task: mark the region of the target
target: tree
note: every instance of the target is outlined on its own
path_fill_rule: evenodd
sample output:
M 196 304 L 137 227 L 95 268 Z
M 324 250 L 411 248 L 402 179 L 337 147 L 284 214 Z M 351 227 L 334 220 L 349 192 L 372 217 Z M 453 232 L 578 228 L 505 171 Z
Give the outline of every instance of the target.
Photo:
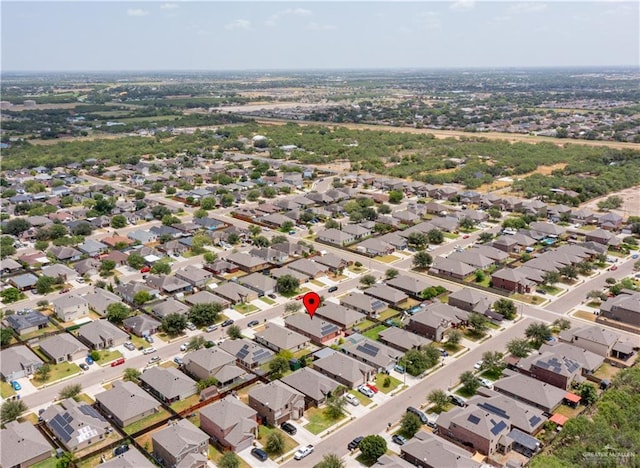
M 552 337 L 552 334 L 549 326 L 542 322 L 536 322 L 531 324 L 526 328 L 525 332 L 525 336 L 531 340 L 534 347 L 539 348 L 542 343 L 543 343 Z
M 37 279 L 36 285 L 36 289 L 37 293 L 42 295 L 47 294 L 51 292 L 55 283 L 56 285 L 56 281 L 54 278 L 47 276 L 42 276 Z
M 418 431 L 422 427 L 422 423 L 419 417 L 415 414 L 407 411 L 403 415 L 401 419 L 401 425 L 400 432 L 408 439 L 412 438 Z
M 268 453 L 275 454 L 277 455 L 282 453 L 284 449 L 285 443 L 284 438 L 281 432 L 275 430 L 270 433 L 265 444 L 265 448 Z
M 136 270 L 140 270 L 145 264 L 145 261 L 143 257 L 139 254 L 134 252 L 135 253 L 130 253 L 127 259 L 127 262 L 130 267 Z
M 398 190 L 391 190 L 389 193 L 389 203 L 394 204 L 398 204 L 403 200 L 404 196 L 403 192 Z
M 480 283 L 484 281 L 486 277 L 484 272 L 481 270 L 476 270 L 475 273 L 475 282 Z
M 35 370 L 34 375 L 37 380 L 41 382 L 46 382 L 48 379 L 50 375 L 51 370 L 51 366 L 47 363 L 45 363 Z
M 161 323 L 162 329 L 169 335 L 177 335 L 181 333 L 186 327 L 187 319 L 183 314 L 175 313 L 171 313 L 164 317 Z
M 233 340 L 242 338 L 242 335 L 241 330 L 238 326 L 234 325 L 232 325 L 228 328 L 227 333 L 227 335 Z
M 324 455 L 322 459 L 319 463 L 315 465 L 315 468 L 345 468 L 344 462 L 335 453 L 329 453 Z
M 471 312 L 468 317 L 468 326 L 476 336 L 480 336 L 484 334 L 488 328 L 488 319 L 483 315 L 473 312 Z
M 289 363 L 287 359 L 281 356 L 276 355 L 269 363 L 269 369 L 271 374 L 274 379 L 279 378 L 289 369 Z
M 493 374 L 500 374 L 504 368 L 505 364 L 503 360 L 504 356 L 503 353 L 496 351 L 488 351 L 483 353 L 482 357 L 482 361 L 481 370 L 485 370 Z
M 87 236 L 91 234 L 93 230 L 93 229 L 92 225 L 87 222 L 80 222 L 74 227 L 72 231 L 74 235 L 79 236 Z
M 420 270 L 423 270 L 427 268 L 431 265 L 433 260 L 431 255 L 427 252 L 422 251 L 418 252 L 414 255 L 413 262 L 413 267 Z
M 0 294 L 3 303 L 10 303 L 15 302 L 20 300 L 24 295 L 21 291 L 14 287 L 10 287 L 1 292 Z
M 390 268 L 385 271 L 385 278 L 388 279 L 392 279 L 396 278 L 399 274 L 398 270 L 397 270 L 393 268 Z
M 529 341 L 526 339 L 519 339 L 515 338 L 508 342 L 506 347 L 507 351 L 513 355 L 513 356 L 522 358 L 528 356 L 530 349 L 531 349 Z
M 9 328 L 1 328 L 0 331 L 0 346 L 4 346 L 8 345 L 13 337 L 13 333 L 11 329 Z
M 542 278 L 543 284 L 548 285 L 557 283 L 560 279 L 560 277 L 559 273 L 552 271 L 550 271 L 543 274 Z
M 0 418 L 3 424 L 12 421 L 16 420 L 23 412 L 27 410 L 26 404 L 21 400 L 6 400 L 2 405 L 0 409 Z
M 576 279 L 578 276 L 578 272 L 576 267 L 572 265 L 567 265 L 560 268 L 559 268 L 558 272 L 561 276 L 566 278 L 570 280 L 572 279 Z
M 230 193 L 226 193 L 221 196 L 220 202 L 223 207 L 228 207 L 232 205 L 235 201 L 235 197 L 231 194 Z
M 288 232 L 293 229 L 294 225 L 293 221 L 286 221 L 281 225 L 280 230 L 283 232 Z
M 106 311 L 106 316 L 107 320 L 115 324 L 120 324 L 125 319 L 129 316 L 130 312 L 129 308 L 122 303 L 112 303 L 107 306 Z
M 453 345 L 455 345 L 459 344 L 462 338 L 462 334 L 459 330 L 455 329 L 450 329 L 447 333 L 447 342 Z
M 8 234 L 18 236 L 24 232 L 31 228 L 31 224 L 27 219 L 23 218 L 15 218 L 6 222 L 2 229 L 3 234 Z
M 138 369 L 134 368 L 125 368 L 124 373 L 123 380 L 128 381 L 135 383 L 137 383 L 141 373 Z
M 391 209 L 388 205 L 384 204 L 380 204 L 377 209 L 378 213 L 378 214 L 382 215 L 389 214 L 391 213 Z
M 151 267 L 151 273 L 156 274 L 162 274 L 167 275 L 171 273 L 171 265 L 167 262 L 169 261 L 162 260 L 157 262 Z
M 125 216 L 121 215 L 116 215 L 111 218 L 111 227 L 116 229 L 120 229 L 125 227 L 127 224 L 127 220 Z
M 296 313 L 301 310 L 302 306 L 299 302 L 290 302 L 286 304 L 285 309 L 285 313 L 289 314 Z
M 557 327 L 560 331 L 567 330 L 571 328 L 571 322 L 568 320 L 564 318 L 559 318 L 554 321 L 552 325 L 555 327 Z
M 445 391 L 438 389 L 432 391 L 427 395 L 427 399 L 430 403 L 434 405 L 434 412 L 438 413 L 442 412 L 447 406 L 449 402 L 449 398 Z
M 257 200 L 260 196 L 260 191 L 255 189 L 251 190 L 247 193 L 247 199 L 248 201 L 253 202 Z
M 493 305 L 494 311 L 502 315 L 505 319 L 510 320 L 515 319 L 517 315 L 517 311 L 515 303 L 511 300 L 504 298 L 499 298 Z
M 492 233 L 488 232 L 483 232 L 479 235 L 478 239 L 481 243 L 485 243 L 490 242 L 493 238 L 494 237 Z
M 376 277 L 368 274 L 360 278 L 359 283 L 367 287 L 371 286 L 376 283 Z
M 171 226 L 175 224 L 179 224 L 181 221 L 179 218 L 170 214 L 167 214 L 163 216 L 161 220 L 163 225 L 167 226 Z
M 148 291 L 144 290 L 139 290 L 133 297 L 133 301 L 136 305 L 140 306 L 151 300 L 152 296 L 151 295 Z
M 55 467 L 58 468 L 77 468 L 77 457 L 75 453 L 71 452 L 64 452 L 61 456 L 57 461 Z
M 80 394 L 82 390 L 82 386 L 79 384 L 71 384 L 62 388 L 59 394 L 60 399 L 74 398 Z
M 274 198 L 276 195 L 276 189 L 272 187 L 264 187 L 262 191 L 262 195 L 266 198 Z
M 217 258 L 217 254 L 213 252 L 209 251 L 208 251 L 204 253 L 203 258 L 205 262 L 210 264 L 215 262 Z
M 284 275 L 277 279 L 277 289 L 280 294 L 285 295 L 290 295 L 295 293 L 299 288 L 300 284 L 298 279 L 291 275 Z
M 201 392 L 207 388 L 218 385 L 219 381 L 214 377 L 207 377 L 207 378 L 199 380 L 197 383 L 197 389 L 200 393 Z
M 387 444 L 384 438 L 378 435 L 368 435 L 360 442 L 359 448 L 365 460 L 372 464 L 377 461 L 379 457 L 386 453 L 387 449 Z
M 441 244 L 444 240 L 444 236 L 442 232 L 437 229 L 433 229 L 427 232 L 427 237 L 430 243 L 435 244 Z
M 477 390 L 480 385 L 479 379 L 475 375 L 472 371 L 464 371 L 460 376 L 460 381 L 462 385 L 462 390 L 469 395 L 474 394 Z
M 210 210 L 215 208 L 216 206 L 216 202 L 215 198 L 209 196 L 207 197 L 203 197 L 200 202 L 200 209 L 206 210 Z
M 187 350 L 190 351 L 194 351 L 200 349 L 205 346 L 206 341 L 207 341 L 202 335 L 191 338 L 188 344 L 187 345 Z
M 585 405 L 591 405 L 596 401 L 598 397 L 596 388 L 592 384 L 584 382 L 586 383 L 581 384 L 580 389 L 580 394 L 582 401 Z
M 467 217 L 463 217 L 459 222 L 459 226 L 460 228 L 468 231 L 474 228 L 475 224 L 471 218 Z
M 404 364 L 407 373 L 413 376 L 417 376 L 423 373 L 427 369 L 434 366 L 438 362 L 440 354 L 436 348 L 432 347 L 428 347 L 423 350 L 419 350 L 413 349 L 406 352 L 402 360 Z
M 411 232 L 407 238 L 407 241 L 409 245 L 414 247 L 419 250 L 423 250 L 426 245 L 428 244 L 429 240 L 426 234 L 419 232 Z
M 264 236 L 257 236 L 252 239 L 252 244 L 257 247 L 267 247 L 271 244 L 270 243 L 269 239 Z
M 217 462 L 217 466 L 220 468 L 239 468 L 240 464 L 240 461 L 237 455 L 232 451 L 227 451 Z

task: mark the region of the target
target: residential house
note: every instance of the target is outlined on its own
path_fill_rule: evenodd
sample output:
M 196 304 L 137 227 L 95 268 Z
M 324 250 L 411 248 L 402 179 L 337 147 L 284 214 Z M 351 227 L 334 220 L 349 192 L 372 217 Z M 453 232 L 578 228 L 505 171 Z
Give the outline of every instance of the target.
M 99 316 L 104 316 L 108 306 L 114 303 L 122 303 L 121 299 L 116 294 L 101 288 L 94 288 L 92 291 L 82 296 L 87 303 L 90 309 L 96 312 Z
M 504 262 L 509 258 L 509 254 L 501 250 L 496 248 L 489 245 L 480 245 L 468 250 L 470 252 L 477 253 L 492 260 L 495 264 L 499 264 Z
M 257 299 L 258 297 L 257 293 L 253 290 L 234 282 L 229 282 L 217 285 L 213 290 L 214 295 L 218 296 L 231 303 L 231 304 L 244 303 L 250 302 Z
M 372 366 L 336 351 L 313 362 L 313 369 L 336 381 L 349 388 L 354 388 L 371 380 L 376 374 L 376 369 Z
M 53 264 L 51 265 L 47 265 L 42 267 L 42 275 L 54 278 L 63 280 L 65 282 L 76 279 L 77 273 L 75 270 L 70 268 L 65 265 L 59 264 Z
M 468 312 L 446 304 L 438 303 L 433 303 L 428 306 L 411 317 L 409 323 L 406 328 L 410 331 L 426 337 L 431 340 L 436 341 L 442 341 L 445 331 L 452 327 L 456 327 L 465 324 L 468 319 Z
M 204 269 L 211 272 L 215 275 L 220 275 L 228 273 L 234 273 L 240 270 L 239 266 L 233 263 L 222 260 L 218 260 L 212 263 L 208 263 L 203 266 Z
M 349 336 L 341 348 L 342 352 L 374 368 L 379 372 L 390 371 L 404 355 L 404 353 L 396 349 L 370 339 L 357 333 Z
M 211 405 L 205 407 L 200 410 L 200 428 L 205 432 L 214 440 L 224 447 L 228 448 L 236 453 L 251 447 L 257 435 L 257 412 L 233 396 L 229 395 L 223 399 Z
M 258 273 L 252 273 L 252 274 L 239 278 L 238 281 L 241 285 L 254 291 L 261 297 L 267 295 L 272 294 L 275 292 L 277 285 L 277 281 L 269 276 Z
M 246 369 L 251 370 L 270 361 L 275 355 L 272 351 L 256 343 L 244 338 L 240 339 L 234 340 L 226 340 L 220 344 L 220 348 L 236 358 L 237 364 Z
M 235 365 L 236 361 L 236 357 L 219 347 L 213 347 L 211 348 L 203 348 L 186 354 L 183 360 L 185 370 L 191 375 L 198 380 L 204 380 L 212 377 L 216 379 L 219 387 L 229 386 L 246 374 L 246 372 Z
M 347 234 L 353 236 L 354 241 L 359 240 L 365 238 L 369 236 L 373 233 L 371 229 L 362 224 L 347 224 L 341 227 L 342 232 Z
M 610 231 L 602 229 L 596 229 L 585 234 L 585 242 L 596 242 L 603 245 L 607 245 L 616 246 L 620 245 L 621 241 Z
M 327 398 L 331 397 L 332 393 L 340 386 L 340 384 L 317 371 L 307 367 L 298 370 L 280 379 L 285 384 L 304 395 L 306 409 L 312 406 L 318 407 L 326 402 Z
M 407 249 L 408 246 L 407 239 L 401 235 L 395 232 L 390 232 L 379 237 L 380 240 L 392 246 L 396 251 L 403 250 Z
M 101 266 L 101 262 L 94 258 L 87 258 L 89 259 L 82 260 L 73 264 L 74 270 L 81 276 L 92 276 L 98 274 Z
M 65 295 L 51 301 L 56 316 L 63 322 L 68 322 L 76 320 L 89 314 L 89 304 L 83 297 L 72 295 Z
M 54 246 L 49 247 L 48 252 L 56 258 L 56 260 L 63 262 L 72 262 L 80 260 L 83 253 L 73 247 L 61 246 Z
M 334 339 L 340 335 L 340 328 L 334 324 L 321 319 L 311 320 L 307 314 L 295 314 L 287 317 L 284 320 L 286 328 L 290 329 L 307 337 L 314 343 L 318 345 L 323 345 Z
M 310 342 L 309 338 L 294 331 L 273 323 L 268 322 L 263 330 L 256 332 L 254 338 L 256 342 L 267 347 L 277 353 L 283 350 L 287 350 L 291 352 L 295 352 L 306 348 Z
M 298 280 L 300 284 L 307 282 L 310 278 L 310 276 L 302 273 L 298 271 L 290 269 L 289 267 L 283 267 L 281 268 L 275 268 L 270 270 L 270 275 L 277 280 L 280 277 L 288 275 L 292 276 Z M 322 276 L 319 272 L 317 276 Z
M 22 315 L 15 314 L 9 315 L 4 319 L 5 323 L 19 335 L 26 335 L 47 327 L 49 323 L 49 318 L 38 311 L 33 310 Z
M 300 259 L 288 264 L 287 268 L 292 270 L 297 271 L 309 278 L 317 278 L 325 275 L 330 269 L 326 266 L 320 264 L 308 259 Z
M 197 392 L 196 386 L 196 382 L 174 367 L 164 368 L 155 366 L 147 369 L 140 375 L 139 380 L 146 389 L 166 403 L 172 403 L 176 401 L 184 400 Z
M 577 223 L 583 225 L 591 224 L 595 224 L 598 220 L 598 216 L 592 211 L 586 208 L 582 208 L 580 209 L 576 209 L 571 212 L 571 223 Z
M 526 274 L 519 268 L 503 268 L 493 273 L 491 276 L 492 287 L 522 294 L 530 293 L 535 287 L 536 283 L 530 280 Z
M 421 295 L 423 291 L 431 286 L 429 283 L 421 279 L 405 275 L 400 275 L 395 278 L 386 281 L 386 285 L 401 291 L 414 298 L 421 299 Z
M 129 450 L 119 455 L 115 456 L 109 460 L 101 464 L 101 468 L 153 468 L 157 466 L 152 463 L 139 451 L 134 448 L 130 448 Z
M 83 253 L 91 257 L 95 257 L 105 252 L 109 249 L 107 245 L 93 239 L 86 239 L 83 243 L 78 246 L 78 250 Z
M 157 296 L 160 292 L 156 288 L 150 287 L 145 284 L 141 282 L 135 281 L 131 281 L 129 282 L 120 284 L 115 287 L 115 293 L 121 297 L 123 301 L 129 304 L 133 304 L 135 295 L 141 291 L 146 291 L 149 295 L 153 297 Z
M 8 382 L 34 374 L 37 369 L 43 365 L 43 361 L 26 346 L 22 345 L 17 345 L 0 350 L 0 377 L 6 382 Z
M 441 437 L 435 436 L 432 432 L 420 431 L 407 443 L 401 447 L 401 457 L 413 466 L 428 468 L 439 468 L 443 467 L 458 468 L 482 468 L 484 465 L 472 459 L 469 452 Z M 404 468 L 401 466 L 397 466 L 390 465 L 389 468 Z
M 183 268 L 176 271 L 175 276 L 187 282 L 193 286 L 199 288 L 203 288 L 213 277 L 212 273 L 206 270 L 192 266 L 188 266 Z
M 50 444 L 38 429 L 29 421 L 20 422 L 16 421 L 6 422 L 4 429 L 0 430 L 0 445 L 2 449 L 0 452 L 0 466 L 4 467 L 21 468 L 28 468 L 37 464 L 47 459 L 51 456 L 52 448 Z
M 448 304 L 468 312 L 474 312 L 485 315 L 489 312 L 491 312 L 492 302 L 488 297 L 479 291 L 472 288 L 463 288 L 450 294 L 448 300 Z
M 4 275 L 17 272 L 22 269 L 22 265 L 15 260 L 10 258 L 5 258 L 0 260 L 0 272 Z
M 21 291 L 24 291 L 32 289 L 36 286 L 38 280 L 37 276 L 31 273 L 26 273 L 19 275 L 10 277 L 7 281 L 10 285 Z
M 129 339 L 128 334 L 123 331 L 108 321 L 101 319 L 81 326 L 78 331 L 78 338 L 84 343 L 92 349 L 96 350 L 105 349 L 121 345 Z
M 269 262 L 261 258 L 252 256 L 245 253 L 237 252 L 239 253 L 232 253 L 227 257 L 227 261 L 238 265 L 240 269 L 246 272 L 253 272 L 260 271 L 264 269 L 269 267 Z
M 179 293 L 188 293 L 192 291 L 193 287 L 190 283 L 175 276 L 159 275 L 147 275 L 146 282 L 147 286 L 160 291 L 162 293 L 169 295 L 175 295 Z
M 191 306 L 198 304 L 205 304 L 216 303 L 220 304 L 224 308 L 229 307 L 230 303 L 229 301 L 217 295 L 211 293 L 207 291 L 200 291 L 196 293 L 186 297 L 185 302 Z
M 187 315 L 189 311 L 189 307 L 183 303 L 178 301 L 171 297 L 161 302 L 154 303 L 152 306 L 151 311 L 152 314 L 161 319 L 170 314 L 174 314 L 175 313 L 183 315 Z M 211 293 L 207 293 L 215 298 Z M 188 297 L 193 298 L 193 295 Z
M 259 384 L 249 390 L 249 406 L 255 410 L 266 424 L 273 425 L 278 425 L 283 422 L 300 419 L 303 415 L 305 407 L 305 399 L 303 394 L 285 384 L 278 380 L 264 384 Z
M 434 261 L 430 271 L 431 272 L 441 276 L 448 276 L 456 279 L 461 280 L 474 273 L 476 269 L 468 264 L 452 259 L 444 257 L 437 257 Z
M 475 269 L 484 270 L 495 264 L 493 260 L 481 254 L 474 249 L 471 249 L 458 252 L 453 252 L 447 257 L 449 260 L 461 262 L 471 266 Z
M 264 260 L 274 265 L 279 265 L 283 263 L 288 259 L 288 255 L 282 251 L 268 247 L 264 248 L 255 248 L 249 251 L 250 255 Z
M 413 349 L 421 349 L 431 343 L 431 340 L 419 335 L 397 327 L 389 327 L 379 333 L 378 340 L 380 342 L 403 352 Z
M 387 304 L 380 300 L 364 294 L 358 293 L 350 293 L 340 298 L 340 303 L 341 305 L 371 317 L 378 317 L 379 313 L 387 309 Z
M 183 467 L 187 468 L 205 468 L 207 465 L 207 456 L 209 436 L 204 432 L 187 420 L 183 419 L 179 419 L 170 422 L 166 428 L 152 434 L 152 455 L 164 468 L 179 468 Z
M 348 262 L 344 259 L 332 253 L 328 253 L 314 258 L 314 261 L 319 264 L 328 267 L 331 272 L 335 273 L 339 272 L 348 266 Z
M 623 217 L 613 212 L 610 212 L 600 216 L 597 221 L 598 225 L 600 228 L 611 231 L 615 231 L 619 230 L 622 226 L 624 221 Z
M 40 350 L 54 362 L 55 364 L 67 361 L 69 362 L 84 358 L 88 352 L 88 348 L 83 344 L 71 335 L 67 333 L 62 333 L 44 339 L 39 342 Z
M 576 361 L 552 349 L 542 352 L 534 353 L 526 358 L 520 359 L 516 366 L 516 370 L 539 381 L 548 383 L 562 389 L 567 390 L 574 381 L 581 381 L 581 365 Z
M 376 284 L 364 290 L 364 294 L 379 300 L 383 301 L 393 307 L 398 307 L 409 298 L 406 294 L 399 290 L 383 284 Z
M 392 254 L 395 250 L 393 246 L 383 241 L 378 238 L 370 238 L 361 242 L 356 246 L 356 250 L 371 256 L 383 256 L 387 255 Z
M 518 373 L 512 374 L 505 370 L 504 377 L 494 383 L 494 389 L 498 392 L 519 401 L 540 409 L 547 413 L 552 413 L 564 400 L 567 394 L 566 390 L 561 389 L 552 385 Z
M 158 401 L 133 382 L 120 380 L 113 382 L 112 387 L 108 390 L 95 395 L 96 406 L 108 414 L 113 422 L 120 427 L 125 427 L 157 412 L 160 405 Z
M 134 315 L 123 320 L 123 327 L 130 333 L 140 337 L 146 337 L 155 334 L 161 326 L 161 322 L 145 314 Z
M 600 305 L 600 317 L 636 327 L 640 327 L 640 293 L 632 291 L 624 291 L 623 293 L 608 299 Z
M 337 325 L 342 329 L 349 329 L 362 322 L 366 317 L 366 315 L 349 308 L 330 302 L 325 302 L 325 304 L 316 310 L 315 315 Z
M 620 335 L 616 333 L 598 326 L 594 325 L 565 330 L 560 333 L 559 338 L 561 342 L 567 343 L 605 358 L 611 357 L 623 360 L 627 360 L 634 352 L 634 346 L 622 340 Z
M 185 245 L 181 240 L 175 240 L 175 239 L 167 242 L 156 247 L 161 252 L 165 253 L 166 255 L 177 256 L 182 255 L 189 250 L 189 246 Z
M 65 399 L 60 404 L 49 406 L 40 416 L 50 431 L 63 446 L 70 452 L 76 452 L 104 439 L 112 426 L 89 404 L 71 399 Z

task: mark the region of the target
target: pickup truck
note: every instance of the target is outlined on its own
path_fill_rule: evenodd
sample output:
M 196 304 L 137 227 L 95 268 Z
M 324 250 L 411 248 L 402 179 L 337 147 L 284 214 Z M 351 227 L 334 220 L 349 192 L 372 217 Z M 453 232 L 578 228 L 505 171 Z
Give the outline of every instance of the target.
M 304 458 L 310 454 L 314 451 L 314 446 L 310 444 L 302 448 L 295 452 L 294 457 L 295 460 L 300 460 Z

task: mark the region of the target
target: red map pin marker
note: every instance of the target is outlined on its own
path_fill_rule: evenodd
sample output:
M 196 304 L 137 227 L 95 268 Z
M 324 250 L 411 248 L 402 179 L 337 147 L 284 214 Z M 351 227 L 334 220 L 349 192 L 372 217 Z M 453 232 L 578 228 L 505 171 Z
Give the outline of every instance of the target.
M 303 303 L 308 313 L 312 319 L 315 312 L 320 304 L 320 298 L 318 294 L 314 292 L 307 292 L 303 297 Z

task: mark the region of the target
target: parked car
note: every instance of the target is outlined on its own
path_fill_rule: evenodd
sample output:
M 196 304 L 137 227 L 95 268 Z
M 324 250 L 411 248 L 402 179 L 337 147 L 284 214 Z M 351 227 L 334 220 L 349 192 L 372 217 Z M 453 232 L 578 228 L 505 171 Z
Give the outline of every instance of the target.
M 314 450 L 314 446 L 310 444 L 296 451 L 294 455 L 294 459 L 296 460 L 300 460 L 311 454 Z
M 160 361 L 160 357 L 158 356 L 154 356 L 149 360 L 149 364 L 152 364 Z
M 144 335 L 144 339 L 149 343 L 154 343 L 154 340 L 152 336 L 148 335 L 146 335 L 145 337 Z
M 89 366 L 85 363 L 83 362 L 79 364 L 79 366 L 82 370 L 87 371 L 89 370 Z
M 123 345 L 125 348 L 131 351 L 134 351 L 136 349 L 134 344 L 130 342 L 125 342 Z
M 150 266 L 143 266 L 145 267 L 141 268 L 140 273 L 147 273 L 151 271 L 151 270 Z
M 172 360 L 179 366 L 183 365 L 183 359 L 180 357 L 176 357 Z
M 145 349 L 144 348 L 143 354 L 146 355 L 151 354 L 157 351 L 156 350 L 154 347 L 150 347 Z
M 483 360 L 482 360 L 478 361 L 478 362 L 474 364 L 474 369 L 479 370 L 480 370 L 483 364 Z
M 364 438 L 364 436 L 359 436 L 350 441 L 348 445 L 348 450 L 354 450 L 358 448 L 360 446 L 359 445 Z
M 276 295 L 272 293 L 273 294 L 268 294 L 268 297 L 272 299 L 276 299 Z
M 304 296 L 305 295 L 299 295 L 294 299 L 298 300 L 302 300 Z
M 217 325 L 210 325 L 206 327 L 205 331 L 208 332 L 212 332 L 219 328 L 218 327 Z
M 457 406 L 464 407 L 466 406 L 466 400 L 459 396 L 454 394 L 451 394 L 449 397 L 451 402 L 455 405 Z
M 615 271 L 619 268 L 615 265 L 614 265 L 608 269 L 611 271 Z
M 360 404 L 360 400 L 359 402 L 358 398 L 351 394 L 347 393 L 345 395 L 345 400 L 349 403 L 354 406 L 359 406 Z
M 192 331 L 196 330 L 198 328 L 191 322 L 187 322 L 186 324 L 186 328 Z
M 374 384 L 368 383 L 367 382 L 366 386 L 375 393 L 378 393 L 379 391 L 379 390 Z
M 21 390 L 21 385 L 16 381 L 14 380 L 10 382 L 11 385 L 14 390 L 17 391 Z
M 449 355 L 447 351 L 442 349 L 439 350 L 441 356 L 444 357 L 448 357 Z
M 267 461 L 268 457 L 267 453 L 263 450 L 259 448 L 256 447 L 251 450 L 251 455 L 261 461 Z
M 113 367 L 117 367 L 115 366 L 121 365 L 125 363 L 125 359 L 126 358 L 122 357 L 111 362 L 110 366 Z
M 180 347 L 180 351 L 184 352 L 185 351 L 188 349 L 188 345 L 187 343 L 183 343 Z
M 373 398 L 374 394 L 374 392 L 369 388 L 364 385 L 361 385 L 357 387 L 357 390 L 361 393 L 370 398 Z
M 394 370 L 401 374 L 403 374 L 405 373 L 405 369 L 404 366 L 397 364 L 394 366 Z
M 339 289 L 338 288 L 337 286 L 333 286 L 329 288 L 328 287 L 328 292 L 331 293 L 335 292 Z
M 234 321 L 233 319 L 228 319 L 221 323 L 221 325 L 222 327 L 226 327 L 231 325 L 235 322 Z
M 470 236 L 467 234 L 468 235 L 464 235 L 463 238 L 464 239 L 468 239 Z
M 419 418 L 422 423 L 422 424 L 426 424 L 428 421 L 428 419 L 425 413 L 421 411 L 416 408 L 409 406 L 411 407 L 407 407 L 406 411 L 414 414 Z
M 294 435 L 298 432 L 297 431 L 296 427 L 292 424 L 288 422 L 283 422 L 280 426 L 281 429 L 285 432 L 290 435 Z
M 638 259 L 640 256 L 639 254 L 633 254 L 632 257 L 632 259 Z
M 124 444 L 115 448 L 113 452 L 115 457 L 123 454 L 127 452 L 129 450 L 129 446 L 125 444 Z
M 93 358 L 91 356 L 87 356 L 85 359 L 85 360 L 88 365 L 92 365 L 94 362 Z
M 251 321 L 246 325 L 249 327 L 253 327 L 259 325 L 259 321 L 257 320 L 253 320 Z
M 70 289 L 69 288 L 65 288 L 61 290 L 60 289 L 59 294 L 64 294 L 70 292 Z
M 403 445 L 407 443 L 407 439 L 402 436 L 398 434 L 394 434 L 392 438 L 392 441 L 399 445 Z
M 479 381 L 480 385 L 489 389 L 493 389 L 493 383 L 489 380 L 484 378 L 480 378 Z

